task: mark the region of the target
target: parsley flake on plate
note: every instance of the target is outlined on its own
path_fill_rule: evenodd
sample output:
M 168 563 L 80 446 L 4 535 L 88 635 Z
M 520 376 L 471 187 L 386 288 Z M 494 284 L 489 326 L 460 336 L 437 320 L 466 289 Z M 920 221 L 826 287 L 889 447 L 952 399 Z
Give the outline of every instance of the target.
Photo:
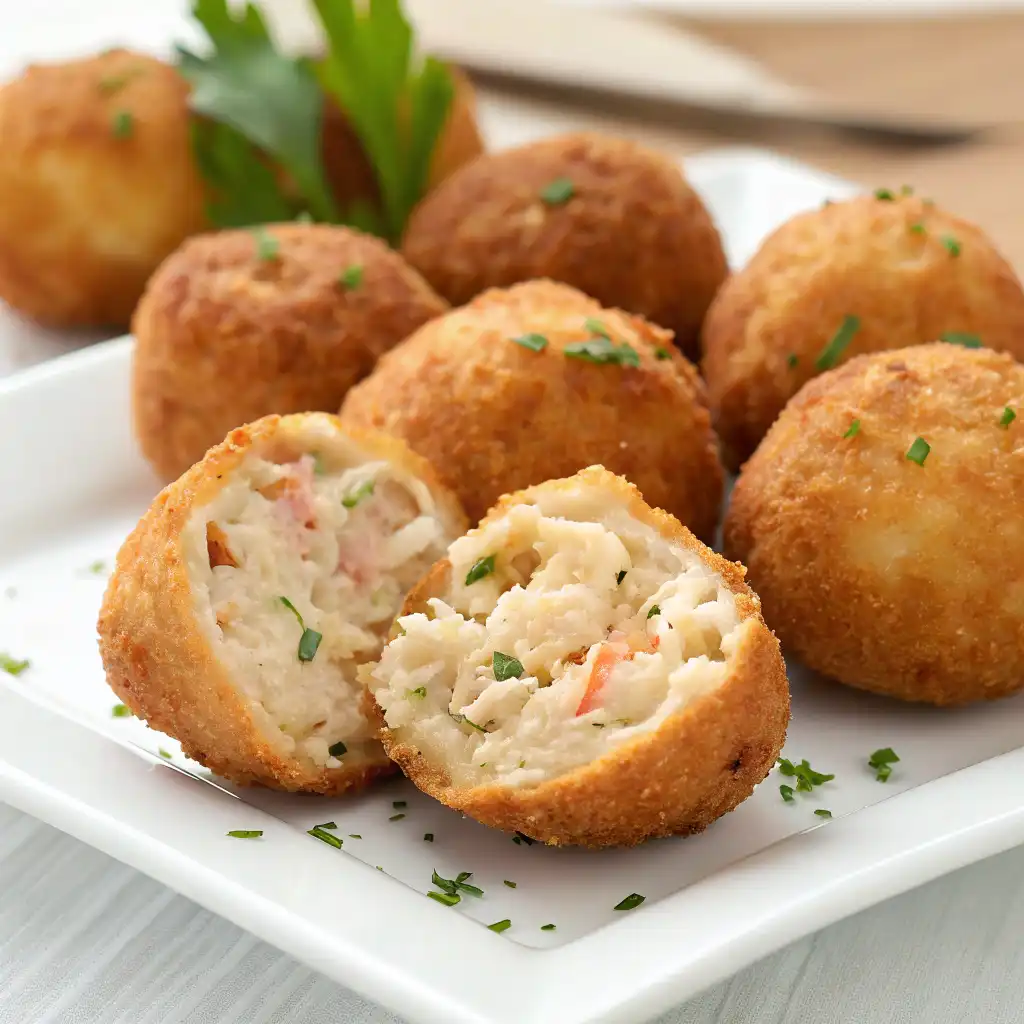
M 434 869 L 431 879 L 432 884 L 445 893 L 451 895 L 456 895 L 460 893 L 464 893 L 481 898 L 484 894 L 483 890 L 469 883 L 468 879 L 472 876 L 472 872 L 460 872 L 455 879 L 446 879 L 442 877 Z
M 844 351 L 848 347 L 854 336 L 860 328 L 860 321 L 859 316 L 847 314 L 838 330 L 816 359 L 815 366 L 817 370 L 822 371 L 829 370 L 836 366 Z
M 402 809 L 407 807 L 407 801 L 403 800 L 397 800 L 392 802 L 393 809 Z
M 495 562 L 496 556 L 491 554 L 476 561 L 469 570 L 465 578 L 465 585 L 468 586 L 492 574 L 495 570 Z
M 488 930 L 498 933 L 505 932 L 511 925 L 510 919 L 503 919 L 487 926 Z
M 0 652 L 0 669 L 10 675 L 15 677 L 19 676 L 30 667 L 31 661 L 27 659 L 18 659 L 5 652 Z
M 617 911 L 626 911 L 634 909 L 640 905 L 645 901 L 645 896 L 636 893 L 632 893 L 619 902 L 613 909 Z
M 124 718 L 133 717 L 132 710 L 122 703 L 120 703 L 113 706 L 111 710 L 111 716 L 115 718 Z
M 930 445 L 921 437 L 917 437 L 910 446 L 905 455 L 906 459 L 910 460 L 923 467 L 931 449 Z
M 435 892 L 431 891 L 426 894 L 436 901 L 446 906 L 453 906 L 459 903 L 461 899 L 460 895 L 456 893 Z
M 832 815 L 831 811 L 827 809 L 816 809 L 814 812 L 815 815 L 824 818 L 831 819 Z
M 876 773 L 876 780 L 880 782 L 886 782 L 892 774 L 892 765 L 900 761 L 899 757 L 892 748 L 880 748 L 872 753 L 867 763 Z
M 533 352 L 541 352 L 548 346 L 548 340 L 544 335 L 532 332 L 509 339 L 514 343 Z
M 320 829 L 327 829 L 336 830 L 338 827 L 336 822 L 332 821 L 325 822 L 313 827 Z
M 168 760 L 172 759 L 172 754 L 165 749 L 161 747 L 158 750 L 158 755 L 162 758 Z
M 540 199 L 549 206 L 555 206 L 565 204 L 575 193 L 575 187 L 571 179 L 567 177 L 560 177 L 553 180 L 540 191 Z
M 321 826 L 317 826 L 307 831 L 307 834 L 315 838 L 336 849 L 341 849 L 343 846 L 343 840 L 339 837 L 331 833 Z
M 232 830 L 225 833 L 229 837 L 243 839 L 254 839 L 262 837 L 264 833 L 262 830 Z
M 799 764 L 794 764 L 790 759 L 782 758 L 778 761 L 780 773 L 785 776 L 796 778 L 796 792 L 811 792 L 814 788 L 834 779 L 836 775 L 822 773 L 814 770 L 806 759 L 802 760 Z
M 390 816 L 388 820 L 393 822 L 401 820 L 405 818 L 407 814 L 400 812 Z
M 430 842 L 434 842 L 434 834 L 429 832 L 424 834 L 423 841 Z
M 517 888 L 517 883 L 513 881 L 508 880 L 504 880 L 503 883 L 506 887 L 513 889 Z
M 783 784 L 779 787 L 782 798 L 785 802 L 795 802 L 794 789 L 790 785 Z
M 492 658 L 492 664 L 495 680 L 499 682 L 514 678 L 520 678 L 524 672 L 524 668 L 521 662 L 514 657 L 495 651 Z
M 552 923 L 548 923 L 541 926 L 541 930 L 548 931 L 552 931 L 556 929 L 556 925 Z

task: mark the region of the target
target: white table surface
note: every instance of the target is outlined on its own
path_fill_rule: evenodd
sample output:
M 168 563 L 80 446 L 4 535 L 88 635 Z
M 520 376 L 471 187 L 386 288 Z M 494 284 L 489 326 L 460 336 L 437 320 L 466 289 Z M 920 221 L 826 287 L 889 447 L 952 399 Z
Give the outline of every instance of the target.
M 29 817 L 0 804 L 0 1024 L 341 1024 L 392 1024 L 396 1018 L 139 873 Z M 802 940 L 666 1015 L 661 1024 L 1020 1024 L 1024 1021 L 1024 848 L 959 872 Z M 176 0 L 49 0 L 17 4 L 4 1 L 0 37 L 0 78 L 14 73 L 27 59 L 89 52 L 117 40 L 151 48 L 175 34 L 184 5 Z M 73 339 L 42 335 L 20 325 L 0 307 L 0 374 L 71 347 Z

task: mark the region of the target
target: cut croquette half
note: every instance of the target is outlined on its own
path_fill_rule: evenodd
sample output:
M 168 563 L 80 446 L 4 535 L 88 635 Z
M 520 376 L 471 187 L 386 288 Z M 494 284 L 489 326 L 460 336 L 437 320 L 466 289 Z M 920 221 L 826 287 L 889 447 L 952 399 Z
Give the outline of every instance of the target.
M 459 540 L 410 595 L 379 663 L 361 671 L 379 708 L 385 749 L 422 790 L 484 823 L 554 844 L 631 845 L 650 837 L 698 832 L 746 798 L 773 766 L 783 742 L 789 715 L 788 684 L 778 644 L 760 617 L 758 599 L 743 582 L 743 569 L 708 550 L 671 516 L 647 505 L 634 485 L 600 467 L 591 467 L 570 478 L 549 482 L 503 498 L 478 527 Z
M 336 418 L 325 413 L 267 417 L 237 430 L 159 496 L 122 547 L 98 623 L 101 650 L 110 685 L 139 718 L 180 740 L 185 753 L 236 783 L 256 782 L 282 789 L 337 793 L 362 784 L 391 767 L 364 712 L 364 693 L 355 675 L 358 664 L 376 658 L 405 594 L 466 526 L 457 502 L 437 484 L 427 463 L 393 438 L 342 430 Z

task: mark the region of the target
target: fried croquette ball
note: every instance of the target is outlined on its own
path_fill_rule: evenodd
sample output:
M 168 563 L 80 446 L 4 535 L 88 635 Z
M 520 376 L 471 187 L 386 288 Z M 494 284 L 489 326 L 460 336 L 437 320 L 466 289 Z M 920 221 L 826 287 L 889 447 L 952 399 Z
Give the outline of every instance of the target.
M 265 419 L 235 430 L 200 463 L 162 491 L 120 551 L 99 619 L 100 648 L 109 684 L 134 714 L 180 740 L 185 753 L 227 779 L 285 790 L 335 794 L 357 788 L 392 769 L 363 710 L 365 694 L 355 675 L 358 663 L 376 658 L 405 594 L 466 526 L 459 505 L 437 482 L 428 464 L 395 439 L 343 430 L 334 416 L 315 413 Z
M 788 401 L 811 377 L 854 355 L 899 348 L 943 339 L 978 340 L 987 347 L 1024 358 L 1024 291 L 1013 270 L 979 228 L 915 196 L 885 192 L 837 203 L 794 217 L 768 238 L 746 268 L 732 276 L 712 303 L 703 330 L 703 372 L 726 463 L 735 470 L 750 455 Z
M 342 408 L 343 422 L 396 434 L 429 459 L 475 521 L 504 493 L 569 474 L 598 461 L 639 485 L 647 501 L 672 513 L 704 540 L 711 537 L 718 519 L 723 477 L 701 383 L 693 367 L 672 348 L 669 333 L 621 311 L 608 309 L 567 285 L 540 280 L 486 293 L 470 304 L 433 321 L 382 358 L 374 373 L 350 392 Z
M 534 278 L 549 278 L 571 284 L 606 305 L 631 311 L 673 331 L 682 350 L 693 356 L 703 317 L 728 270 L 719 236 L 706 208 L 673 161 L 658 152 L 627 140 L 594 134 L 572 134 L 482 156 L 454 173 L 413 211 L 401 249 L 408 260 L 454 305 L 462 304 L 489 287 L 501 287 Z
M 351 123 L 335 102 L 328 95 L 324 104 L 322 136 L 322 154 L 325 173 L 335 199 L 342 210 L 350 209 L 354 202 L 362 201 L 379 205 L 380 197 L 376 174 Z M 449 66 L 455 89 L 446 122 L 437 140 L 430 164 L 426 186 L 428 192 L 460 167 L 478 156 L 484 149 L 476 114 L 476 97 L 471 81 L 460 68 Z
M 785 651 L 841 683 L 907 700 L 946 705 L 1005 696 L 1024 688 L 1024 442 L 1024 368 L 1007 355 L 940 343 L 859 357 L 806 385 L 787 407 L 738 477 L 725 525 L 726 553 L 749 566 L 749 580 L 762 599 L 765 618 L 778 633 Z
M 189 240 L 163 264 L 151 280 L 132 320 L 136 341 L 133 363 L 133 416 L 136 435 L 145 456 L 165 480 L 179 475 L 233 428 L 267 414 L 319 410 L 335 412 L 349 388 L 370 372 L 379 355 L 448 307 L 398 255 L 377 239 L 340 226 L 290 224 L 202 235 Z
M 147 56 L 125 50 L 112 50 L 91 58 L 66 63 L 32 66 L 0 90 L 0 298 L 38 322 L 59 326 L 126 325 L 149 276 L 183 239 L 205 227 L 204 189 L 192 157 L 186 84 L 173 67 Z
M 745 799 L 776 763 L 789 717 L 788 685 L 778 643 L 762 621 L 756 597 L 743 582 L 743 570 L 701 545 L 676 519 L 647 505 L 635 487 L 600 467 L 591 467 L 569 479 L 553 481 L 504 498 L 478 527 L 459 540 L 410 595 L 380 661 L 361 670 L 382 715 L 384 748 L 422 791 L 485 824 L 553 844 L 632 845 L 652 837 L 699 832 Z

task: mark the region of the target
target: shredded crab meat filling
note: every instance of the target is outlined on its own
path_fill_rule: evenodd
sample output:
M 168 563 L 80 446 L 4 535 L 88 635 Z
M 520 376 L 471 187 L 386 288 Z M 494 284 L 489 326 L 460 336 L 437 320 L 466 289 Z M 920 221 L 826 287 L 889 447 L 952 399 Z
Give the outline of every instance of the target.
M 538 784 L 594 760 L 630 739 L 655 731 L 669 717 L 720 685 L 743 632 L 735 599 L 721 578 L 694 553 L 665 539 L 597 488 L 580 487 L 574 492 L 542 494 L 451 545 L 452 582 L 445 600 L 430 599 L 428 612 L 400 617 L 401 634 L 390 643 L 368 680 L 389 726 L 427 755 L 446 764 L 457 786 L 496 781 L 512 786 Z
M 188 569 L 198 617 L 222 664 L 245 699 L 257 725 L 283 753 L 331 769 L 366 752 L 374 742 L 373 729 L 361 711 L 362 687 L 356 676 L 357 665 L 375 658 L 406 593 L 442 553 L 448 540 L 429 491 L 422 482 L 389 462 L 374 460 L 330 428 L 308 426 L 304 435 L 249 454 L 212 501 L 192 513 L 185 532 Z

